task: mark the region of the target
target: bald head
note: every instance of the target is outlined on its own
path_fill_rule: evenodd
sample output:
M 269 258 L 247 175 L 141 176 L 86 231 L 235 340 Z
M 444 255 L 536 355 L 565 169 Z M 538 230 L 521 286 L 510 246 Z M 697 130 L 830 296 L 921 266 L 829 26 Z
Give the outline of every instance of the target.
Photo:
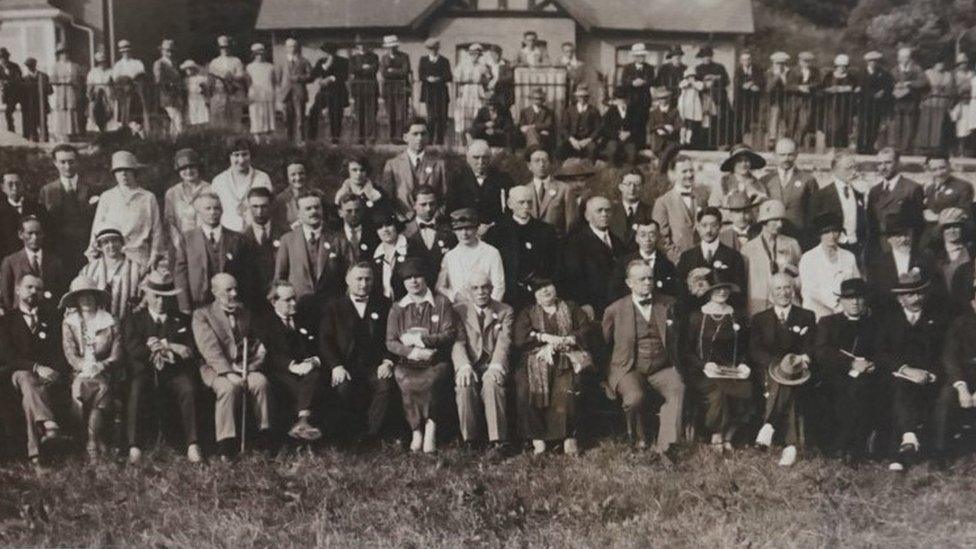
M 486 141 L 478 139 L 473 141 L 468 145 L 466 157 L 469 165 L 474 173 L 479 176 L 483 176 L 486 173 L 491 160 L 491 154 L 489 145 Z

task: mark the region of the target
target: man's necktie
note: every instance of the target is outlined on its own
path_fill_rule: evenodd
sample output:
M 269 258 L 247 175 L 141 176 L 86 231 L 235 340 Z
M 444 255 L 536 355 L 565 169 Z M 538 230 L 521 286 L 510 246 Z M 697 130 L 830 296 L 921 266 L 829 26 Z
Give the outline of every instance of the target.
M 238 320 L 235 313 L 227 312 L 227 316 L 230 324 L 232 333 L 236 343 L 241 343 L 241 333 L 240 333 Z
M 641 307 L 647 307 L 651 305 L 653 300 L 653 299 L 649 297 L 639 300 L 639 303 Z
M 25 319 L 27 323 L 29 329 L 32 334 L 36 333 L 37 323 L 36 315 L 33 313 L 24 313 Z
M 260 246 L 263 244 L 264 236 L 264 231 L 262 227 L 255 226 L 254 229 L 255 239 L 258 246 Z
M 609 235 L 609 233 L 604 233 L 602 237 L 602 240 L 607 247 L 611 249 L 612 249 L 612 244 Z
M 29 257 L 29 267 L 32 274 L 36 276 L 40 276 L 40 267 L 38 259 L 36 254 L 31 254 Z
M 843 191 L 845 199 L 849 199 L 850 197 L 850 188 L 847 184 L 843 186 Z
M 211 245 L 215 247 L 216 245 L 216 241 L 215 230 L 214 232 L 213 230 L 209 232 L 209 241 Z
M 485 323 L 485 313 L 483 310 L 479 309 L 476 314 L 478 322 L 479 332 L 483 332 Z
M 710 264 L 712 263 L 713 255 L 714 255 L 712 251 L 708 250 L 705 254 L 705 259 L 706 263 Z

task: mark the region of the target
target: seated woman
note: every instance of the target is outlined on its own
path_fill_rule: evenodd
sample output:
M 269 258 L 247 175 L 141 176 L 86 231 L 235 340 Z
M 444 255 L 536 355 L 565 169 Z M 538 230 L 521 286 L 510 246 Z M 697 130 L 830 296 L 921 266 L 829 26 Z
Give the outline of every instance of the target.
M 711 444 L 714 449 L 724 452 L 731 451 L 733 438 L 738 428 L 747 423 L 753 410 L 753 383 L 750 378 L 751 370 L 747 365 L 749 344 L 745 315 L 733 309 L 730 300 L 732 293 L 739 292 L 738 286 L 727 279 L 723 271 L 715 269 L 701 268 L 693 270 L 689 277 L 689 287 L 693 294 L 707 295 L 708 301 L 689 315 L 683 346 L 685 380 L 697 393 L 704 408 L 703 428 L 711 437 Z
M 736 190 L 746 194 L 753 203 L 757 203 L 768 197 L 768 192 L 764 185 L 751 172 L 767 166 L 764 158 L 745 145 L 740 144 L 733 147 L 728 158 L 721 165 L 721 170 L 724 174 L 720 181 L 720 186 L 714 187 L 709 198 L 709 205 L 718 207 L 722 205 L 724 196 Z
M 108 293 L 98 288 L 96 281 L 84 276 L 79 276 L 72 282 L 69 292 L 61 299 L 60 308 L 67 310 L 62 325 L 62 344 L 65 357 L 73 372 L 71 388 L 72 406 L 79 423 L 87 427 L 87 449 L 90 457 L 95 458 L 106 453 L 105 428 L 112 402 L 111 389 L 113 376 L 120 365 L 122 354 L 120 331 L 116 320 L 108 311 L 111 299 Z
M 375 291 L 390 299 L 398 300 L 403 298 L 406 294 L 399 268 L 407 257 L 421 257 L 422 251 L 417 249 L 421 240 L 408 240 L 403 234 L 403 224 L 392 209 L 376 210 L 372 216 L 371 225 L 376 231 L 379 241 L 373 256 L 373 268 L 375 284 Z
M 370 167 L 366 156 L 356 156 L 356 157 L 344 159 L 341 172 L 346 178 L 335 194 L 334 203 L 338 209 L 343 198 L 349 193 L 360 197 L 367 208 L 367 212 L 382 211 L 390 208 L 387 198 L 380 189 L 369 178 Z
M 944 298 L 956 309 L 956 313 L 966 312 L 969 292 L 973 285 L 973 253 L 971 227 L 969 215 L 961 208 L 949 207 L 941 211 L 938 218 L 938 228 L 939 234 L 933 241 L 936 271 L 941 276 L 948 293 Z
M 580 388 L 580 374 L 582 370 L 593 367 L 592 355 L 585 347 L 587 334 L 592 326 L 589 317 L 574 303 L 560 299 L 551 280 L 544 278 L 534 278 L 528 283 L 537 303 L 521 311 L 514 326 L 514 342 L 521 358 L 514 374 L 517 394 L 518 418 L 521 433 L 532 439 L 534 454 L 545 453 L 547 441 L 562 441 L 566 455 L 578 455 L 577 435 L 577 413 Z
M 104 228 L 96 234 L 95 242 L 100 255 L 85 266 L 78 275 L 95 280 L 96 285 L 110 295 L 109 313 L 121 324 L 129 314 L 142 300 L 141 283 L 147 272 L 146 267 L 126 256 L 123 251 L 125 238 L 117 228 Z

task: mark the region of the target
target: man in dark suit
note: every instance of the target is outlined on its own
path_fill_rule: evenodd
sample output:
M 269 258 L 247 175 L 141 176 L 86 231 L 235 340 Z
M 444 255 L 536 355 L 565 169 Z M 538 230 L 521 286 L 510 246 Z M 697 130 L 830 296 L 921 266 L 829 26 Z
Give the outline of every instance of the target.
M 929 417 L 945 375 L 942 358 L 944 337 L 948 324 L 948 316 L 928 299 L 927 292 L 929 281 L 923 273 L 912 271 L 901 277 L 892 291 L 899 304 L 883 313 L 880 319 L 875 347 L 877 365 L 886 376 L 895 376 L 891 383 L 892 411 L 896 436 L 901 437 L 898 452 L 888 469 L 901 472 L 913 463 L 921 445 L 915 431 L 924 424 L 929 425 Z
M 581 226 L 567 237 L 563 250 L 563 269 L 562 278 L 563 294 L 592 314 L 592 318 L 598 319 L 602 318 L 603 311 L 612 301 L 612 276 L 616 263 L 625 253 L 624 244 L 609 231 L 610 201 L 602 196 L 594 196 L 587 200 L 585 207 L 586 224 Z
M 933 421 L 935 429 L 934 443 L 937 463 L 942 469 L 947 463 L 947 454 L 950 429 L 957 424 L 958 416 L 963 414 L 970 415 L 974 405 L 974 399 L 972 389 L 976 387 L 976 312 L 976 300 L 971 289 L 967 310 L 952 321 L 946 334 L 944 352 L 945 378 L 939 382 L 940 386 L 939 395 L 936 401 Z
M 561 135 L 563 139 L 557 149 L 557 156 L 562 160 L 572 157 L 594 159 L 597 147 L 601 122 L 601 117 L 599 111 L 589 103 L 590 94 L 586 83 L 579 83 L 574 90 L 574 103 L 566 107 L 561 121 L 562 127 Z
M 628 100 L 629 96 L 626 89 L 621 85 L 614 89 L 612 102 L 602 116 L 599 144 L 598 149 L 602 151 L 607 160 L 616 166 L 620 166 L 623 162 L 630 166 L 636 163 L 638 147 L 636 140 L 642 128 L 638 113 L 632 109 L 628 108 Z
M 679 87 L 680 81 L 684 78 L 684 74 L 687 68 L 682 60 L 683 52 L 681 46 L 677 44 L 672 44 L 668 49 L 665 55 L 665 63 L 658 67 L 655 84 L 665 88 L 672 93 L 672 106 L 676 106 L 677 98 L 680 92 Z
M 45 226 L 49 226 L 46 209 L 41 204 L 26 196 L 26 185 L 17 169 L 12 167 L 6 167 L 0 175 L 3 179 L 0 183 L 3 193 L 0 197 L 0 257 L 5 257 L 21 248 L 22 244 L 18 236 L 21 219 L 26 216 L 34 216 L 41 220 Z
M 815 244 L 815 240 L 809 233 L 808 229 L 814 214 L 813 205 L 814 194 L 819 190 L 819 185 L 813 175 L 796 167 L 797 150 L 796 143 L 790 138 L 784 137 L 777 140 L 775 145 L 776 169 L 771 171 L 760 179 L 769 194 L 769 198 L 780 200 L 786 208 L 786 216 L 781 230 L 784 235 L 797 239 L 805 251 Z
M 16 283 L 28 273 L 41 278 L 44 287 L 43 298 L 56 303 L 65 291 L 70 277 L 60 259 L 46 244 L 45 232 L 41 221 L 35 217 L 24 217 L 20 222 L 19 237 L 24 246 L 21 250 L 5 257 L 0 264 L 0 304 L 7 312 L 16 308 Z
M 508 197 L 508 204 L 511 214 L 492 226 L 485 235 L 485 241 L 496 248 L 501 255 L 506 278 L 506 290 L 503 300 L 517 310 L 534 302 L 534 297 L 528 287 L 532 277 L 539 276 L 548 278 L 552 277 L 556 269 L 557 247 L 557 234 L 554 228 L 543 221 L 531 217 L 530 212 L 533 199 L 532 192 L 523 187 L 513 187 Z
M 10 60 L 10 54 L 7 48 L 0 48 L 0 91 L 4 100 L 5 108 L 5 118 L 7 131 L 11 132 L 15 132 L 14 118 L 14 114 L 18 105 L 21 101 L 22 87 L 21 86 L 22 72 L 19 65 Z
M 458 243 L 449 223 L 444 219 L 437 216 L 440 209 L 439 196 L 436 190 L 431 187 L 424 185 L 415 189 L 413 200 L 413 220 L 405 225 L 403 233 L 408 241 L 408 246 L 421 251 L 420 257 L 426 271 L 425 278 L 431 288 L 435 286 L 442 260 L 444 255 Z
M 842 219 L 843 233 L 841 237 L 840 246 L 854 254 L 859 263 L 863 265 L 865 248 L 868 231 L 868 218 L 866 202 L 863 194 L 855 189 L 852 184 L 856 177 L 856 158 L 847 152 L 838 152 L 831 158 L 832 182 L 814 193 L 812 203 L 813 216 L 828 213 Z M 811 234 L 811 241 L 815 235 Z
M 193 201 L 198 214 L 199 226 L 183 234 L 181 245 L 176 247 L 173 272 L 176 286 L 180 291 L 178 298 L 180 310 L 186 314 L 210 302 L 213 298 L 210 287 L 210 278 L 219 273 L 233 274 L 243 295 L 253 292 L 251 282 L 254 266 L 242 235 L 221 225 L 220 221 L 223 211 L 219 198 L 215 193 L 204 191 Z
M 364 144 L 368 141 L 375 142 L 377 129 L 377 120 L 379 89 L 377 75 L 380 65 L 379 57 L 372 51 L 367 49 L 361 40 L 357 38 L 350 60 L 350 94 L 353 99 L 355 116 L 358 124 L 358 144 Z
M 289 140 L 301 143 L 306 139 L 305 114 L 305 109 L 308 98 L 306 85 L 312 78 L 312 67 L 308 60 L 301 55 L 301 45 L 295 38 L 288 38 L 285 42 L 286 57 L 281 61 L 275 64 L 274 73 L 278 87 L 276 93 L 279 99 L 285 106 L 285 116 Z
M 754 63 L 750 51 L 741 53 L 733 74 L 733 113 L 735 119 L 734 142 L 738 143 L 743 141 L 744 136 L 752 131 L 753 125 L 758 123 L 762 116 L 760 102 L 765 82 L 765 74 L 763 69 Z M 751 135 L 749 140 L 756 140 L 759 136 Z
M 888 251 L 881 252 L 869 260 L 866 267 L 866 278 L 872 290 L 871 305 L 881 313 L 884 309 L 898 306 L 891 292 L 894 287 L 898 285 L 899 278 L 917 269 L 933 279 L 929 291 L 931 297 L 940 301 L 948 295 L 943 276 L 935 276 L 934 260 L 931 254 L 915 244 L 916 225 L 902 214 L 891 214 L 884 220 L 881 234 L 886 239 Z
M 833 415 L 830 425 L 833 436 L 828 446 L 829 450 L 839 454 L 849 464 L 855 464 L 863 457 L 869 433 L 876 428 L 880 419 L 888 416 L 883 391 L 883 374 L 875 367 L 877 318 L 868 307 L 868 286 L 862 278 L 852 278 L 842 282 L 838 296 L 842 311 L 821 318 L 816 328 L 814 359 L 819 374 L 826 383 Z
M 974 188 L 968 181 L 957 177 L 952 174 L 949 158 L 945 152 L 927 156 L 925 163 L 926 170 L 932 177 L 931 184 L 925 187 L 924 194 L 924 208 L 923 215 L 925 222 L 925 229 L 921 243 L 931 243 L 938 238 L 938 227 L 939 213 L 948 208 L 959 208 L 972 217 L 973 211 Z
M 387 49 L 387 53 L 380 59 L 380 71 L 383 79 L 382 92 L 388 115 L 391 142 L 397 143 L 402 137 L 401 133 L 407 132 L 406 124 L 412 92 L 412 73 L 410 57 L 399 49 L 400 44 L 398 38 L 394 35 L 388 35 L 383 37 L 383 48 Z
M 622 242 L 628 252 L 634 251 L 636 247 L 634 237 L 636 226 L 652 222 L 652 205 L 640 200 L 644 195 L 644 180 L 643 175 L 639 170 L 633 169 L 624 174 L 617 187 L 620 193 L 620 201 L 612 201 L 610 215 L 610 232 Z
M 336 397 L 335 406 L 336 424 L 349 427 L 345 434 L 362 434 L 368 439 L 375 439 L 383 434 L 384 428 L 392 427 L 390 414 L 397 399 L 392 358 L 385 345 L 386 324 L 391 303 L 388 299 L 373 292 L 374 277 L 371 266 L 365 262 L 351 267 L 346 274 L 347 294 L 328 302 L 323 313 L 319 330 L 319 356 L 322 364 L 331 374 L 331 387 Z
M 87 262 L 84 252 L 88 247 L 98 196 L 97 190 L 78 174 L 78 152 L 73 146 L 66 144 L 58 144 L 52 151 L 53 163 L 58 172 L 58 178 L 44 185 L 39 192 L 39 200 L 46 209 L 51 219 L 57 220 L 57 226 L 53 228 L 50 243 L 54 252 L 64 263 L 67 272 L 78 272 Z
M 862 76 L 860 98 L 861 105 L 860 110 L 862 114 L 858 117 L 857 142 L 857 153 L 862 154 L 873 154 L 885 119 L 891 110 L 894 81 L 892 74 L 879 63 L 883 56 L 880 52 L 871 51 L 864 54 L 865 67 Z
M 67 373 L 60 342 L 61 327 L 60 314 L 50 303 L 43 300 L 44 286 L 40 278 L 27 273 L 19 279 L 16 286 L 17 308 L 8 310 L 6 314 L 0 317 L 0 357 L 3 365 L 0 369 L 0 380 L 13 385 L 19 397 L 27 432 L 27 455 L 35 464 L 39 464 L 41 448 L 60 439 L 60 428 L 52 409 L 52 391 L 62 376 Z
M 243 236 L 254 269 L 252 273 L 252 287 L 250 295 L 246 296 L 248 303 L 256 310 L 260 310 L 266 303 L 266 293 L 274 277 L 275 261 L 277 250 L 280 246 L 280 238 L 286 231 L 274 224 L 271 219 L 272 194 L 266 187 L 255 187 L 248 191 L 247 203 L 251 216 L 251 222 L 245 229 Z
M 620 85 L 628 91 L 628 109 L 633 110 L 639 121 L 637 126 L 639 130 L 635 136 L 635 141 L 638 149 L 643 148 L 647 141 L 646 129 L 651 101 L 650 91 L 655 79 L 655 68 L 646 62 L 648 53 L 645 43 L 633 44 L 630 51 L 633 62 L 624 66 L 621 73 Z
M 555 133 L 555 115 L 551 108 L 545 105 L 546 93 L 542 88 L 534 88 L 530 94 L 531 104 L 520 111 L 518 121 L 519 128 L 524 140 L 524 145 L 527 149 L 538 148 L 551 151 L 554 143 Z
M 372 259 L 378 240 L 375 230 L 366 219 L 366 206 L 361 197 L 353 194 L 348 194 L 341 197 L 339 204 L 339 215 L 342 221 L 342 225 L 336 233 L 335 238 L 346 266 Z
M 626 416 L 628 433 L 639 449 L 647 447 L 645 423 L 646 396 L 651 390 L 664 398 L 660 411 L 660 423 L 655 450 L 665 456 L 680 437 L 685 386 L 678 372 L 678 347 L 674 331 L 670 329 L 674 299 L 654 291 L 655 284 L 652 268 L 642 261 L 634 260 L 626 268 L 626 281 L 630 293 L 616 301 L 607 308 L 602 321 L 603 337 L 612 350 L 608 368 L 607 385 L 620 400 Z
M 654 281 L 654 293 L 677 297 L 684 281 L 678 281 L 676 267 L 658 247 L 660 239 L 660 228 L 653 219 L 637 224 L 634 233 L 634 241 L 636 250 L 622 257 L 613 276 L 613 296 L 622 297 L 629 293 L 629 289 L 626 284 L 626 270 L 628 265 L 635 260 L 639 260 L 651 267 Z
M 344 57 L 337 55 L 333 44 L 326 43 L 321 46 L 324 55 L 315 63 L 311 73 L 311 79 L 319 84 L 319 89 L 315 97 L 309 114 L 308 135 L 310 141 L 317 141 L 319 120 L 323 109 L 328 109 L 332 143 L 337 144 L 341 135 L 344 110 L 349 104 L 348 91 L 346 84 L 349 77 L 349 61 Z
M 450 212 L 465 208 L 473 208 L 478 211 L 481 224 L 484 230 L 501 220 L 506 212 L 506 195 L 514 184 L 510 176 L 505 172 L 491 166 L 492 157 L 488 143 L 482 140 L 475 140 L 468 144 L 466 157 L 467 163 L 458 174 L 453 177 L 449 187 L 446 202 L 446 211 Z
M 37 69 L 37 59 L 29 56 L 24 62 L 25 69 L 21 81 L 21 90 L 19 94 L 21 105 L 22 131 L 26 139 L 36 142 L 47 138 L 48 132 L 47 120 L 50 109 L 49 96 L 54 93 L 48 74 Z
M 762 448 L 770 448 L 776 431 L 782 431 L 784 448 L 779 464 L 783 466 L 793 466 L 797 457 L 797 446 L 804 442 L 801 438 L 808 411 L 809 372 L 812 359 L 816 320 L 813 312 L 795 305 L 795 280 L 792 275 L 781 272 L 770 277 L 769 296 L 773 306 L 754 315 L 751 322 L 749 350 L 754 366 L 762 372 L 767 396 L 763 425 L 757 436 L 756 445 Z M 786 370 L 784 366 L 798 368 L 792 372 Z
M 306 191 L 298 196 L 298 211 L 300 226 L 282 236 L 275 260 L 275 280 L 288 280 L 295 289 L 298 299 L 299 317 L 305 324 L 318 316 L 321 305 L 329 297 L 339 295 L 343 289 L 342 275 L 345 263 L 335 237 L 326 232 L 323 221 L 321 194 L 313 191 Z
M 866 254 L 868 259 L 887 250 L 883 242 L 882 224 L 891 214 L 902 215 L 917 228 L 921 228 L 923 224 L 923 212 L 925 208 L 925 194 L 922 186 L 900 173 L 900 153 L 891 147 L 880 150 L 877 156 L 877 169 L 881 180 L 869 190 L 867 200 L 868 222 L 868 249 Z
M 693 269 L 701 267 L 723 271 L 727 279 L 743 289 L 747 288 L 745 265 L 741 254 L 720 242 L 718 237 L 722 223 L 722 215 L 720 209 L 713 207 L 705 207 L 698 212 L 696 230 L 701 243 L 682 253 L 677 264 L 677 280 L 682 289 L 678 301 L 679 310 L 683 312 L 698 308 L 704 303 L 703 298 L 692 296 L 686 282 L 689 274 Z M 737 306 L 744 306 L 746 297 L 741 292 L 733 295 Z
M 130 462 L 139 462 L 141 455 L 141 448 L 146 441 L 142 431 L 144 425 L 145 399 L 155 393 L 157 402 L 162 402 L 157 392 L 164 390 L 174 398 L 187 451 L 187 458 L 192 463 L 199 463 L 202 459 L 197 437 L 195 390 L 196 370 L 198 357 L 193 336 L 190 317 L 179 312 L 173 299 L 179 292 L 170 276 L 153 271 L 142 285 L 146 307 L 128 317 L 122 327 L 122 342 L 127 358 L 129 385 L 126 418 L 126 428 Z M 159 406 L 155 406 L 156 414 L 162 415 L 165 411 Z
M 445 196 L 448 188 L 445 164 L 443 159 L 432 156 L 426 149 L 429 142 L 427 121 L 421 117 L 411 120 L 403 136 L 407 144 L 406 150 L 387 161 L 384 167 L 381 183 L 381 189 L 392 201 L 396 210 L 404 219 L 409 220 L 412 216 L 413 191 L 420 185 L 426 185 L 435 188 L 441 198 Z
M 274 283 L 268 293 L 268 299 L 274 312 L 263 320 L 258 329 L 260 338 L 267 350 L 267 370 L 271 383 L 283 389 L 278 393 L 286 403 L 288 416 L 296 419 L 288 432 L 290 437 L 298 440 L 313 441 L 322 437 L 320 429 L 314 426 L 313 417 L 316 409 L 323 376 L 315 338 L 315 328 L 300 323 L 297 318 L 297 299 L 295 291 L 290 283 L 278 280 Z
M 448 84 L 454 80 L 449 60 L 438 53 L 440 46 L 440 41 L 435 38 L 430 38 L 423 43 L 429 54 L 420 58 L 418 65 L 418 78 L 421 83 L 421 92 L 420 101 L 426 105 L 432 140 L 434 144 L 443 145 L 447 131 L 449 96 Z

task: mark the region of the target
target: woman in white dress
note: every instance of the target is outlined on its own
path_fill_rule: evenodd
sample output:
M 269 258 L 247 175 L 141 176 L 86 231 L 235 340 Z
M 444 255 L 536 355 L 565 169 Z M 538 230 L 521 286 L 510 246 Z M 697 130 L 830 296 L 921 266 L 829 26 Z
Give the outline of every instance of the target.
M 185 87 L 187 91 L 187 108 L 186 119 L 188 124 L 192 126 L 209 124 L 210 116 L 208 101 L 209 93 L 209 77 L 200 73 L 200 67 L 192 60 L 185 60 L 180 67 L 185 75 Z
M 486 96 L 486 85 L 489 79 L 488 73 L 482 59 L 483 47 L 476 43 L 470 45 L 467 51 L 467 56 L 462 57 L 456 68 L 454 78 L 457 85 L 457 98 L 455 102 L 455 128 L 458 135 L 463 136 L 483 104 Z
M 973 94 L 976 75 L 970 65 L 968 57 L 965 53 L 959 53 L 956 58 L 956 66 L 953 74 L 956 90 L 956 103 L 950 112 L 950 116 L 955 123 L 955 134 L 957 146 L 957 153 L 964 156 L 969 154 L 972 150 L 972 134 L 976 126 L 976 98 Z
M 275 93 L 274 70 L 273 64 L 266 61 L 266 50 L 262 44 L 256 43 L 251 48 L 254 59 L 246 68 L 248 83 L 248 90 L 250 129 L 252 133 L 258 140 L 275 130 Z

